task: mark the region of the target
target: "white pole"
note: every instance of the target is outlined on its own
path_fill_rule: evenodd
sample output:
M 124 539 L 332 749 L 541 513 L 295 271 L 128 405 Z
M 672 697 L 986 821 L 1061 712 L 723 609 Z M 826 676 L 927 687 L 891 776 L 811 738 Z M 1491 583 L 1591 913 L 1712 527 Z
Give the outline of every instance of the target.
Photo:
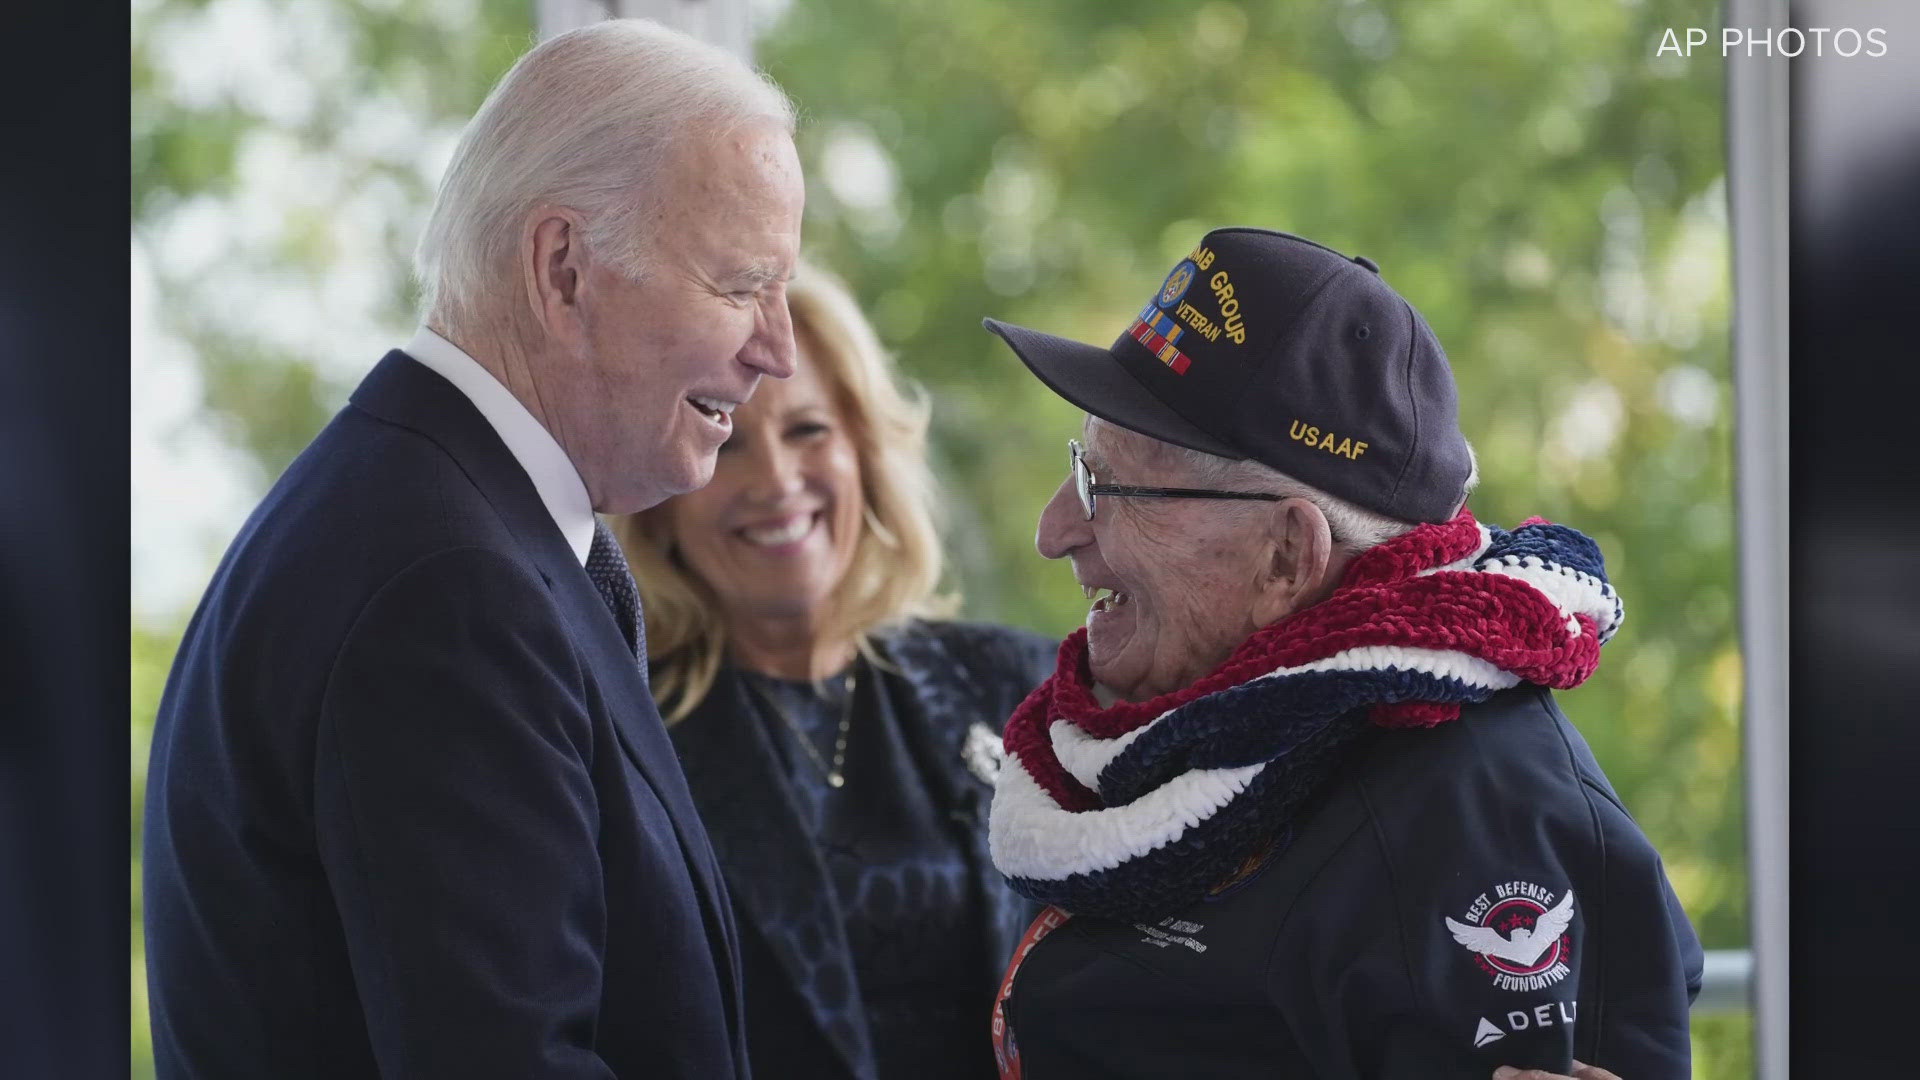
M 1768 56 L 1748 57 L 1737 48 L 1727 56 L 1728 181 L 1734 293 L 1732 357 L 1736 410 L 1736 498 L 1738 527 L 1748 861 L 1756 1070 L 1757 1080 L 1786 1080 L 1789 1065 L 1788 562 L 1788 444 L 1789 64 Z M 1754 30 L 1789 26 L 1788 0 L 1728 0 L 1727 26 Z

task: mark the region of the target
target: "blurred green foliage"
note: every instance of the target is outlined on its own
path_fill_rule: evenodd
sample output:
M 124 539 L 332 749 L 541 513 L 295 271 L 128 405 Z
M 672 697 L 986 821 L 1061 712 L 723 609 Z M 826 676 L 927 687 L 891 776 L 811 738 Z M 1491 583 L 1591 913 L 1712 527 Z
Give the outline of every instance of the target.
M 1535 5 L 1459 0 L 1151 4 L 1133 0 L 797 0 L 762 39 L 760 60 L 802 106 L 809 254 L 847 279 L 935 410 L 934 454 L 949 492 L 951 554 L 969 614 L 1065 633 L 1084 606 L 1065 569 L 1032 551 L 1033 518 L 1058 481 L 1079 416 L 1034 381 L 978 320 L 987 314 L 1104 344 L 1207 228 L 1232 223 L 1282 228 L 1373 259 L 1432 322 L 1455 365 L 1464 428 L 1479 450 L 1478 516 L 1506 526 L 1537 513 L 1598 537 L 1630 616 L 1593 681 L 1562 700 L 1652 839 L 1708 948 L 1746 943 L 1731 465 L 1722 78 L 1717 60 L 1655 57 L 1664 28 L 1713 25 L 1717 10 L 1702 0 L 1611 0 Z M 259 463 L 262 483 L 283 468 L 351 388 L 334 340 L 276 341 L 229 291 L 164 258 L 199 214 L 237 214 L 214 253 L 217 263 L 293 291 L 353 273 L 378 283 L 352 334 L 402 341 L 412 325 L 404 263 L 436 179 L 419 159 L 363 135 L 368 101 L 426 141 L 444 141 L 531 37 L 531 3 L 518 0 L 138 0 L 133 17 L 133 229 L 150 250 L 162 330 L 185 344 L 200 366 L 204 414 Z M 244 8 L 316 25 L 336 59 L 286 73 L 312 90 L 297 110 L 193 88 L 180 45 Z M 248 166 L 264 148 L 327 165 L 333 192 L 386 192 L 371 262 L 351 263 L 355 234 L 324 196 L 276 200 Z M 133 807 L 136 842 L 148 732 L 178 631 L 173 621 L 134 634 Z M 1750 1021 L 1739 1015 L 1696 1018 L 1699 1076 L 1751 1076 Z M 135 1075 L 149 1073 L 135 863 Z

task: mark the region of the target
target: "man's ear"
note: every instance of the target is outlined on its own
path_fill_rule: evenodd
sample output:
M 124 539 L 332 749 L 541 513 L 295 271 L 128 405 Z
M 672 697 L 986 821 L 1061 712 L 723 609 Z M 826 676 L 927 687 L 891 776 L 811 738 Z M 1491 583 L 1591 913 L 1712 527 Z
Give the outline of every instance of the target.
M 1320 508 L 1308 500 L 1295 497 L 1276 503 L 1268 516 L 1267 561 L 1258 584 L 1254 615 L 1257 625 L 1263 626 L 1320 601 L 1331 589 L 1335 558 L 1329 523 Z
M 534 319 L 548 336 L 570 343 L 581 333 L 580 294 L 585 282 L 586 260 L 581 217 L 569 208 L 542 205 L 529 215 L 521 249 L 526 292 Z

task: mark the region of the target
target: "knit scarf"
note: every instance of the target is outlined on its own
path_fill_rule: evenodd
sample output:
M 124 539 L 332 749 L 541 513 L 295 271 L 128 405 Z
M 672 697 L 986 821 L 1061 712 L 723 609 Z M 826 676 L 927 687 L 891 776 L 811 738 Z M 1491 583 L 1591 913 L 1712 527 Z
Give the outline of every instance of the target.
M 1428 727 L 1457 718 L 1461 707 L 1523 682 L 1564 690 L 1588 679 L 1624 615 L 1595 544 L 1577 531 L 1534 517 L 1511 532 L 1481 525 L 1465 510 L 1448 523 L 1424 525 L 1358 556 L 1327 600 L 1256 631 L 1213 671 L 1186 687 L 1146 701 L 1101 707 L 1093 695 L 1084 627 L 1062 642 L 1056 672 L 1017 707 L 1004 730 L 1007 759 L 1000 771 L 990 816 L 990 847 L 994 863 L 1018 893 L 1068 911 L 1133 922 L 1155 922 L 1201 899 L 1261 851 L 1290 837 L 1293 817 L 1345 756 L 1340 752 L 1370 728 Z

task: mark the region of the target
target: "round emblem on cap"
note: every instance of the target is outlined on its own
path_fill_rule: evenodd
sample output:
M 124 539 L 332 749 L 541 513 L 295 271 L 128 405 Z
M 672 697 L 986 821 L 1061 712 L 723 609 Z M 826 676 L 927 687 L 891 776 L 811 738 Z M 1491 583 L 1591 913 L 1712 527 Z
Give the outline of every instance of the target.
M 1357 255 L 1351 258 L 1353 262 L 1376 274 L 1380 273 L 1379 265 L 1366 256 L 1359 256 Z
M 1157 304 L 1163 308 L 1169 308 L 1180 300 L 1190 285 L 1197 272 L 1197 266 L 1190 260 L 1183 260 L 1171 271 L 1157 297 Z

